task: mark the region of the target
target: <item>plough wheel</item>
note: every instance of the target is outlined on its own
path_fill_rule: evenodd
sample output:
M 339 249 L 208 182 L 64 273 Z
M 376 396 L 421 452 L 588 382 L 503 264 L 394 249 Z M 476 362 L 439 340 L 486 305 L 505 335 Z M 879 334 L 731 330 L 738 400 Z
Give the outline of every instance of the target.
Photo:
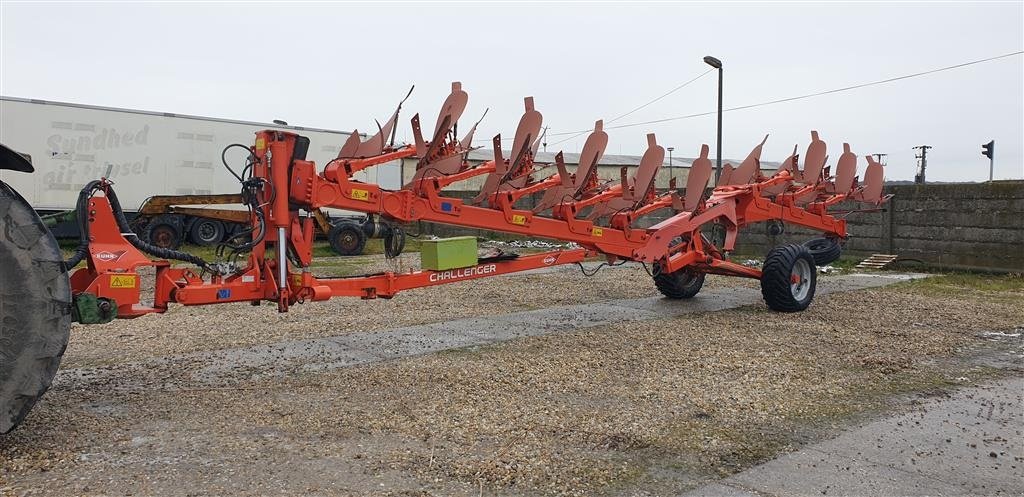
M 71 319 L 71 291 L 67 273 L 62 270 L 63 258 L 55 239 L 26 201 L 5 183 L 0 182 L 0 433 L 7 433 L 20 424 L 38 400 L 50 386 L 68 342 Z
M 705 279 L 705 273 L 697 273 L 684 269 L 672 273 L 662 272 L 655 274 L 654 279 L 655 284 L 659 291 L 666 297 L 672 299 L 688 299 L 697 295 L 702 287 Z
M 771 250 L 765 260 L 762 270 L 761 285 L 762 295 L 770 309 L 782 312 L 797 312 L 806 309 L 813 299 L 816 287 L 816 268 L 813 256 L 805 246 L 796 244 L 777 246 Z

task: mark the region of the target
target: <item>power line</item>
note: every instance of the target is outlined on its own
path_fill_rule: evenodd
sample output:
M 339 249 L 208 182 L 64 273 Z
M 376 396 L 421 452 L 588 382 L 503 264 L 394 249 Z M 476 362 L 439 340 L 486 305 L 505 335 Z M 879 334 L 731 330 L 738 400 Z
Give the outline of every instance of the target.
M 610 124 L 634 113 L 648 106 L 653 104 L 698 80 L 715 69 L 709 69 L 703 73 L 679 85 L 667 92 L 629 111 L 606 122 L 606 124 Z M 566 142 L 593 130 L 584 130 L 569 137 L 550 144 L 555 145 Z M 551 136 L 570 134 L 573 133 L 552 133 Z
M 619 120 L 632 114 L 664 98 L 698 80 L 715 69 L 709 69 L 703 73 L 679 85 L 662 95 L 629 111 L 606 122 L 609 124 Z
M 871 82 L 802 95 L 724 109 L 723 112 L 741 110 L 798 100 L 872 86 L 936 73 L 1000 59 L 1022 54 L 1024 50 L 1010 53 L 916 73 L 899 76 Z M 717 111 L 705 112 L 614 126 L 606 126 L 605 129 L 618 129 L 644 125 L 655 124 L 716 114 Z M 573 138 L 591 130 L 554 133 L 549 133 L 549 136 L 556 136 L 574 134 Z

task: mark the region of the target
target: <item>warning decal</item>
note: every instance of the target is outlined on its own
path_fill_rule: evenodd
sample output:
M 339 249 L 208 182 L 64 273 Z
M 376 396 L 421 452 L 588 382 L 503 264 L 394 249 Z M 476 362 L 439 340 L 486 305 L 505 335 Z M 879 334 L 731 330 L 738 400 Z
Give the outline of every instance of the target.
M 123 275 L 119 276 L 115 275 L 116 276 L 111 276 L 110 283 L 110 288 L 136 288 L 136 276 L 132 275 Z

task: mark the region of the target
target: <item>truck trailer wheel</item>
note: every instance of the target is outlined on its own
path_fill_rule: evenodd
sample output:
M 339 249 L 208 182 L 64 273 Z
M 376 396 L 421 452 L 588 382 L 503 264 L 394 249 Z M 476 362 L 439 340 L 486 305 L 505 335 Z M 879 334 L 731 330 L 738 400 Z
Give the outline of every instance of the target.
M 179 248 L 182 242 L 183 236 L 183 227 L 180 219 L 173 216 L 162 215 L 155 218 L 150 221 L 145 228 L 145 234 L 144 238 L 151 244 L 166 249 L 175 250 Z
M 813 256 L 805 246 L 797 244 L 777 246 L 771 250 L 765 260 L 762 270 L 761 284 L 762 296 L 770 309 L 781 312 L 797 312 L 806 309 L 812 301 L 816 288 L 816 270 Z
M 55 239 L 26 201 L 5 183 L 0 182 L 0 433 L 6 433 L 18 426 L 49 387 L 57 370 L 68 341 L 71 319 L 71 293 L 68 275 L 62 270 L 63 258 Z
M 333 225 L 329 231 L 328 238 L 330 244 L 336 253 L 343 256 L 352 256 L 362 254 L 366 244 L 367 238 L 360 225 L 352 222 L 342 221 Z
M 205 218 L 196 218 L 189 231 L 189 238 L 191 242 L 197 245 L 204 246 L 214 245 L 221 242 L 224 238 L 226 230 L 224 225 L 220 220 Z

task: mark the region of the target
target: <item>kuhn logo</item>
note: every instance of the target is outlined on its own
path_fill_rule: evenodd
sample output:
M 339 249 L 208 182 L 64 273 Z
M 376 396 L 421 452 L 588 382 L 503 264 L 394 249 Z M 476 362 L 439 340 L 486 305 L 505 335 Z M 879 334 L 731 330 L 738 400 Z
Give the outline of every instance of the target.
M 106 251 L 100 252 L 95 255 L 96 259 L 106 262 L 116 261 L 122 257 L 127 251 L 123 251 L 112 252 Z
M 554 256 L 548 256 L 543 259 L 544 264 L 549 265 L 551 265 L 556 262 L 557 258 Z

